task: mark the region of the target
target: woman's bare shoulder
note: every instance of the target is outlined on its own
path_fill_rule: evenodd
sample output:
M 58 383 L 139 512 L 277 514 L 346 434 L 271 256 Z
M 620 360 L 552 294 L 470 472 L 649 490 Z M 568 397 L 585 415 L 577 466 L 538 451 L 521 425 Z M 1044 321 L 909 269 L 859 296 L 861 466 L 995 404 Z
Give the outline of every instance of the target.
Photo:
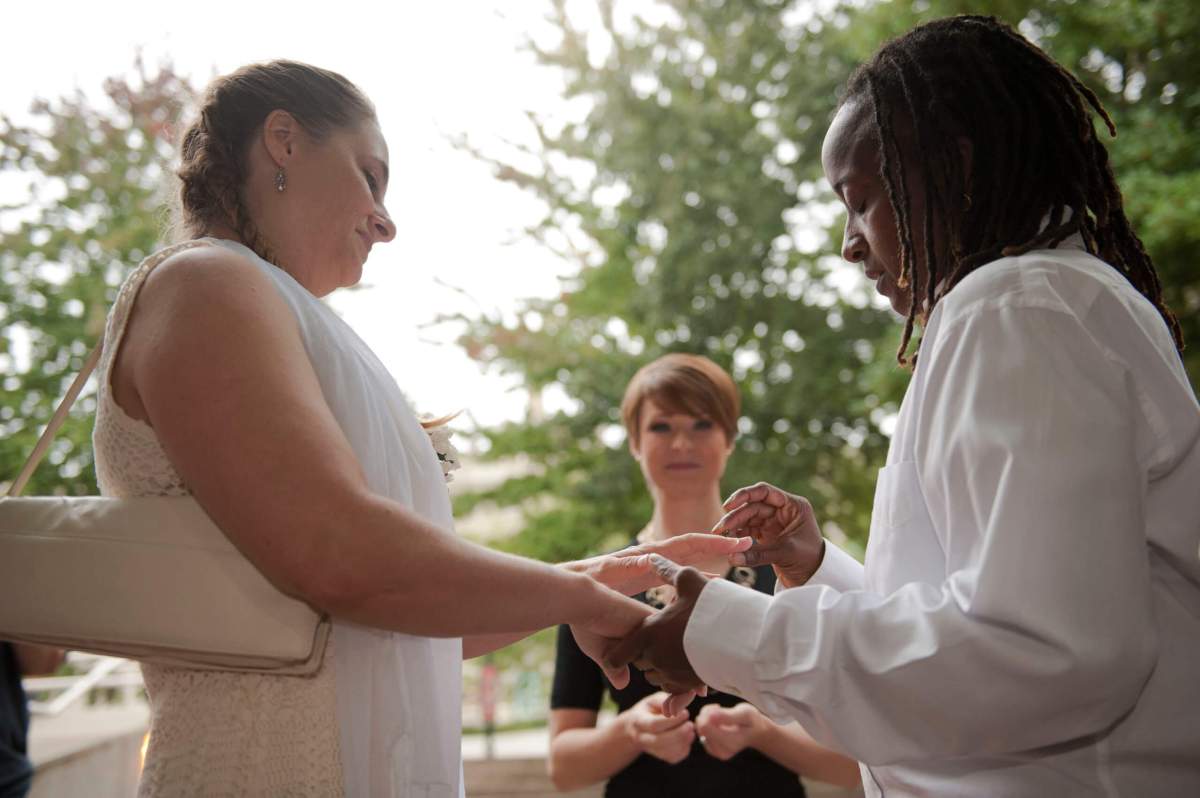
M 271 283 L 270 278 L 239 254 L 219 246 L 196 246 L 174 252 L 155 265 L 140 286 L 114 363 L 112 379 L 114 398 L 132 417 L 147 419 L 146 398 L 195 377 L 201 377 L 200 391 L 241 360 L 264 357 L 265 352 L 284 354 L 303 351 L 295 319 Z
M 243 255 L 219 245 L 189 247 L 170 254 L 157 265 L 146 278 L 140 293 L 139 304 L 152 305 L 157 303 L 142 301 L 151 298 L 170 304 L 179 301 L 193 302 L 201 300 L 222 300 L 239 305 L 247 298 L 259 299 L 276 294 L 269 278 Z
M 240 253 L 220 245 L 191 247 L 169 255 L 147 276 L 141 288 L 133 313 L 133 325 L 161 343 L 171 340 L 193 352 L 197 346 L 217 347 L 222 342 L 236 350 L 253 347 L 255 339 L 274 347 L 289 338 L 299 345 L 299 330 L 296 318 L 268 274 Z

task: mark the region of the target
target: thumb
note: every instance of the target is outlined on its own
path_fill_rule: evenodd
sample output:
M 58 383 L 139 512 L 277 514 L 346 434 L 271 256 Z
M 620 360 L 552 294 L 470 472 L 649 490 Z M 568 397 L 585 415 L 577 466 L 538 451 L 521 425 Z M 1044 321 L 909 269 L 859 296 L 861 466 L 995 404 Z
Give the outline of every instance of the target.
M 664 704 L 671 694 L 661 691 L 659 691 L 646 698 L 646 708 L 654 714 L 663 715 Z
M 723 708 L 725 722 L 745 726 L 751 725 L 759 712 L 751 703 L 743 702 L 731 708 Z
M 692 567 L 683 567 L 667 561 L 671 569 L 671 583 L 675 586 L 677 595 L 681 598 L 693 601 L 697 600 L 700 594 L 709 581 L 709 577 L 705 576 L 702 572 Z
M 665 716 L 671 717 L 685 711 L 687 707 L 692 701 L 696 697 L 697 693 L 691 690 L 676 694 L 671 694 L 664 700 L 663 704 L 662 711 Z
M 623 689 L 628 686 L 630 679 L 629 669 L 627 665 L 615 666 L 606 663 L 601 666 L 605 676 L 615 689 Z
M 677 564 L 658 554 L 651 554 L 650 559 L 651 565 L 659 576 L 666 584 L 676 585 L 680 574 L 683 569 Z
M 619 689 L 628 683 L 628 665 L 639 657 L 645 646 L 645 640 L 646 634 L 643 626 L 639 625 L 634 631 L 608 649 L 602 657 L 605 674 L 612 680 L 610 673 L 619 672 L 624 673 L 624 681 L 620 684 L 614 681 L 613 684 Z

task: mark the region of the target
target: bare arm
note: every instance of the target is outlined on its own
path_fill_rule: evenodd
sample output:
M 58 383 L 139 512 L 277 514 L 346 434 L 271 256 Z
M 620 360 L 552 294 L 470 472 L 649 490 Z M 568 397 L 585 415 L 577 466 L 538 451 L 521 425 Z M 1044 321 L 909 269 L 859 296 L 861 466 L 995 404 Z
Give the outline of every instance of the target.
M 356 457 L 325 402 L 291 314 L 267 278 L 231 252 L 200 247 L 171 257 L 148 278 L 134 311 L 114 376 L 114 395 L 127 412 L 151 422 L 166 453 L 202 507 L 245 556 L 280 589 L 334 615 L 366 625 L 421 635 L 452 636 L 519 632 L 562 622 L 582 623 L 603 634 L 618 636 L 646 613 L 644 608 L 582 575 L 486 549 L 439 530 L 398 503 L 370 492 Z
M 598 713 L 591 710 L 569 708 L 551 710 L 549 723 L 550 743 L 547 765 L 550 777 L 556 788 L 561 791 L 578 789 L 607 779 L 633 762 L 642 751 L 626 730 L 620 716 L 612 723 L 601 726 L 596 725 Z
M 677 563 L 688 565 L 714 556 L 729 555 L 746 550 L 750 546 L 751 538 L 729 538 L 707 533 L 690 533 L 665 540 L 629 547 L 615 553 L 559 564 L 560 569 L 586 575 L 606 586 L 625 595 L 633 595 L 655 585 L 662 584 L 662 580 L 651 564 L 648 554 L 659 553 Z M 479 656 L 510 645 L 532 634 L 531 631 L 494 635 L 478 635 L 463 639 L 464 660 Z
M 861 785 L 861 774 L 858 762 L 823 746 L 812 739 L 799 724 L 793 723 L 780 725 L 764 718 L 767 727 L 754 746 L 762 753 L 784 767 L 802 776 L 844 787 L 857 787 Z
M 470 635 L 463 638 L 463 656 L 464 660 L 482 656 L 506 647 L 526 638 L 533 633 L 532 631 L 507 633 Z
M 799 775 L 846 787 L 860 786 L 861 778 L 857 762 L 815 742 L 798 723 L 776 724 L 749 703 L 740 703 L 730 708 L 711 703 L 703 707 L 696 720 L 697 733 L 706 749 L 715 759 L 728 760 L 746 748 L 754 748 L 780 765 Z

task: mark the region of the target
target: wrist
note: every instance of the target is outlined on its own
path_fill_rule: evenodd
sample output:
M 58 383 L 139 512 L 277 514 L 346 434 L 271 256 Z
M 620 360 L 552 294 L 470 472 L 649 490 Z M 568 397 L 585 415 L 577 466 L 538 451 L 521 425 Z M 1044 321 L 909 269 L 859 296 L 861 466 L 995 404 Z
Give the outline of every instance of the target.
M 618 736 L 630 752 L 637 754 L 643 751 L 635 721 L 636 709 L 632 707 L 616 715 L 615 724 L 618 730 Z
M 757 712 L 752 713 L 749 734 L 747 740 L 747 746 L 758 749 L 762 748 L 764 744 L 769 742 L 769 737 L 774 726 L 761 712 Z
M 618 714 L 615 719 L 615 725 L 616 725 L 621 737 L 632 743 L 636 740 L 636 734 L 633 722 L 633 707 Z
M 564 623 L 586 625 L 593 622 L 599 613 L 601 605 L 600 585 L 588 576 L 573 570 L 558 568 L 562 575 L 565 588 L 560 595 L 563 605 Z
M 819 569 L 824 559 L 826 542 L 821 538 L 814 557 L 810 558 L 805 567 L 794 566 L 790 567 L 775 567 L 776 574 L 782 585 L 786 588 L 796 587 L 806 584 Z
M 562 593 L 565 623 L 578 625 L 609 635 L 613 634 L 612 627 L 616 625 L 625 631 L 642 617 L 638 611 L 644 608 L 640 604 L 607 587 L 590 576 L 583 573 L 564 571 L 563 575 L 566 579 L 566 590 Z

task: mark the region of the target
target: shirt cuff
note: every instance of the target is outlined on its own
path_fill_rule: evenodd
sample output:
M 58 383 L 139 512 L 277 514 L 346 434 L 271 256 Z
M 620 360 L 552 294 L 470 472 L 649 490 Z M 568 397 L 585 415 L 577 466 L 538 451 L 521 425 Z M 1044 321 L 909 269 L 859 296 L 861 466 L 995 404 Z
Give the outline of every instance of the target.
M 693 610 L 684 634 L 684 651 L 693 668 L 704 683 L 720 691 L 736 694 L 760 707 L 756 669 L 756 652 L 761 628 L 773 597 L 755 590 L 747 589 L 726 580 L 712 579 L 704 588 Z
M 856 559 L 826 539 L 822 562 L 805 585 L 824 585 L 841 592 L 863 589 L 864 583 L 863 566 Z

